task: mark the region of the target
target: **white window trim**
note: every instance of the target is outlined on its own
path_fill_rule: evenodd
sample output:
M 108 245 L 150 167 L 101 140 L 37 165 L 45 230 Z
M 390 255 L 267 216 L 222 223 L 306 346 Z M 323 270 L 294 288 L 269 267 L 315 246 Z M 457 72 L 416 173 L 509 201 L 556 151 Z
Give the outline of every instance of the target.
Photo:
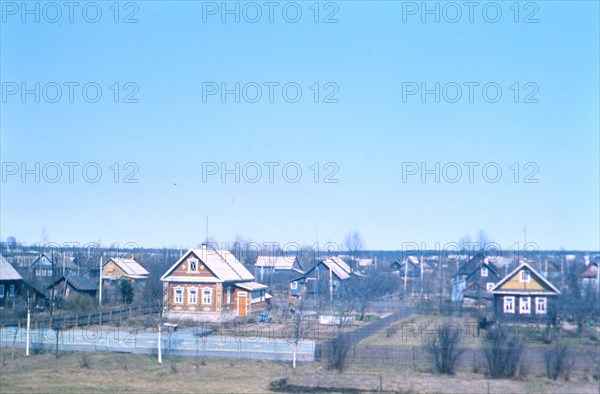
M 298 287 L 298 282 L 296 281 L 291 282 L 291 286 L 290 284 L 292 290 L 296 290 Z
M 184 292 L 182 287 L 176 287 L 174 290 L 174 296 L 173 301 L 174 299 L 174 304 L 182 305 L 183 304 Z M 178 291 L 181 291 L 181 299 L 178 303 Z
M 202 288 L 202 304 L 205 305 L 212 305 L 212 289 L 210 288 Z M 207 292 L 208 290 L 208 298 L 209 302 L 205 302 L 205 292 Z
M 16 289 L 14 284 L 11 284 L 9 287 L 9 295 L 8 293 L 9 298 L 15 298 L 15 291 Z
M 515 313 L 515 297 L 513 296 L 505 296 L 503 299 L 503 307 L 504 313 Z M 511 308 L 508 308 L 509 305 L 508 301 L 511 301 Z
M 190 287 L 192 288 L 188 288 L 188 304 L 191 305 L 197 305 L 198 295 L 198 289 L 195 287 Z M 192 300 L 192 292 L 195 292 L 195 300 Z
M 484 277 L 488 277 L 488 268 L 484 267 L 482 267 L 481 270 L 481 276 Z
M 486 285 L 486 290 L 489 291 L 494 287 L 494 283 L 492 282 L 487 282 Z
M 198 259 L 194 258 L 192 258 L 188 260 L 188 272 L 195 273 L 197 273 L 199 270 L 199 263 Z M 196 263 L 195 264 L 195 270 L 191 270 L 192 262 Z
M 531 275 L 530 271 L 525 269 L 521 271 L 520 272 L 519 277 L 519 281 L 522 283 L 530 283 Z M 527 276 L 525 280 L 523 278 L 523 274 L 526 273 L 527 273 Z
M 546 314 L 547 312 L 547 298 L 545 297 L 537 297 L 535 303 L 535 310 L 536 314 Z M 541 310 L 540 305 L 543 305 L 543 310 Z
M 231 304 L 231 296 L 232 290 L 231 292 L 231 287 L 229 287 L 227 288 L 226 297 L 226 304 Z
M 5 296 L 5 286 L 4 284 L 0 284 L 0 298 L 4 298 Z
M 531 314 L 531 298 L 529 297 L 519 297 L 519 314 Z M 523 308 L 526 306 L 528 308 Z

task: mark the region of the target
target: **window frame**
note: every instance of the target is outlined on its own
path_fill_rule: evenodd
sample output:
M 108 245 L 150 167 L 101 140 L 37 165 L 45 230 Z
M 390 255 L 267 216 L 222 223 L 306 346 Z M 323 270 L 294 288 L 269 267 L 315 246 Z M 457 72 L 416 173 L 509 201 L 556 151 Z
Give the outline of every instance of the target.
M 16 289 L 14 284 L 10 284 L 9 287 L 8 298 L 15 298 L 15 295 Z
M 531 314 L 531 297 L 526 296 L 523 296 L 519 297 L 519 314 Z M 527 306 L 526 307 L 526 308 L 523 307 Z
M 206 288 L 202 288 L 202 305 L 212 305 L 212 288 L 204 287 Z M 206 302 L 206 296 L 208 293 L 208 302 Z
M 535 302 L 535 313 L 538 314 L 547 314 L 547 297 L 536 297 Z M 543 305 L 543 309 L 542 311 L 540 307 L 542 305 Z
M 486 285 L 486 289 L 488 292 L 492 290 L 491 289 L 494 287 L 494 283 L 492 282 L 487 282 Z
M 515 312 L 515 297 L 513 296 L 506 296 L 504 297 L 503 298 L 503 309 L 504 313 L 509 313 L 514 314 Z M 509 309 L 508 305 L 509 306 L 511 307 Z
M 231 300 L 232 291 L 231 287 L 228 287 L 226 293 L 226 304 L 230 304 L 232 303 Z
M 487 267 L 482 267 L 481 270 L 481 277 L 485 277 L 487 278 L 489 274 L 489 271 Z
M 520 271 L 519 280 L 522 283 L 530 283 L 531 277 L 529 270 L 525 269 L 524 269 Z M 524 279 L 524 275 L 525 273 L 526 277 Z
M 179 286 L 174 288 L 174 294 L 173 301 L 174 299 L 174 304 L 181 305 L 183 305 L 184 293 L 184 289 L 181 287 Z M 178 301 L 178 295 L 180 295 L 180 299 Z
M 188 261 L 188 272 L 192 273 L 196 273 L 199 272 L 199 268 L 198 270 L 199 264 L 198 266 L 199 262 L 198 259 L 194 258 L 190 258 Z M 194 269 L 192 271 L 192 264 L 194 265 Z
M 188 304 L 191 305 L 197 305 L 198 295 L 198 289 L 195 287 L 192 287 L 188 288 Z M 194 299 L 192 299 L 192 292 L 194 295 Z
M 4 284 L 0 284 L 0 298 L 5 298 L 5 290 L 6 292 L 5 286 Z
M 298 288 L 298 281 L 292 281 L 290 285 L 291 290 L 297 290 Z

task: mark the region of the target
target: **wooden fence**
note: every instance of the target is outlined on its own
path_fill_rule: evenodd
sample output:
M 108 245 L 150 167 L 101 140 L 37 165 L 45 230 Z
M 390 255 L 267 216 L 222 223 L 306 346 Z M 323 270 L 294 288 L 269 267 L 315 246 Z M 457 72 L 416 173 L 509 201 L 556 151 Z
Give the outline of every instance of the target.
M 35 329 L 42 328 L 48 328 L 52 329 L 57 328 L 63 329 L 76 328 L 84 326 L 120 323 L 125 320 L 132 319 L 154 313 L 158 313 L 159 309 L 156 305 L 133 305 L 129 306 L 113 308 L 109 309 L 75 313 L 59 313 L 51 316 L 47 315 L 42 316 L 31 314 L 31 328 Z M 18 327 L 19 329 L 26 326 L 26 319 L 0 320 L 0 328 L 9 327 Z

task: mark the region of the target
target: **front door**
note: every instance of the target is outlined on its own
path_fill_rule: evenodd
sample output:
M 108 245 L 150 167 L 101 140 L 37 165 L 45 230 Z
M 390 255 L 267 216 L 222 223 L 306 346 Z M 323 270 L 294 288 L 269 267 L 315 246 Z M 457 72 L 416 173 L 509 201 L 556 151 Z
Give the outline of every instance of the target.
M 238 292 L 237 301 L 237 306 L 238 316 L 242 317 L 246 316 L 247 312 L 247 292 Z

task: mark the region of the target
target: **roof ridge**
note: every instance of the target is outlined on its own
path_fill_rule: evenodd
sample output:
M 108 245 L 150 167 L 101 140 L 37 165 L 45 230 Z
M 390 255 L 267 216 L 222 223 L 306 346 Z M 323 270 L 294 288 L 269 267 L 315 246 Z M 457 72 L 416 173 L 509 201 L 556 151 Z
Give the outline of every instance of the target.
M 222 250 L 218 251 L 215 249 L 214 249 L 222 260 L 226 263 L 239 278 L 239 279 L 243 279 L 243 277 L 227 260 L 220 252 L 220 251 L 229 252 L 226 250 Z M 233 256 L 234 258 L 236 257 L 234 256 Z

